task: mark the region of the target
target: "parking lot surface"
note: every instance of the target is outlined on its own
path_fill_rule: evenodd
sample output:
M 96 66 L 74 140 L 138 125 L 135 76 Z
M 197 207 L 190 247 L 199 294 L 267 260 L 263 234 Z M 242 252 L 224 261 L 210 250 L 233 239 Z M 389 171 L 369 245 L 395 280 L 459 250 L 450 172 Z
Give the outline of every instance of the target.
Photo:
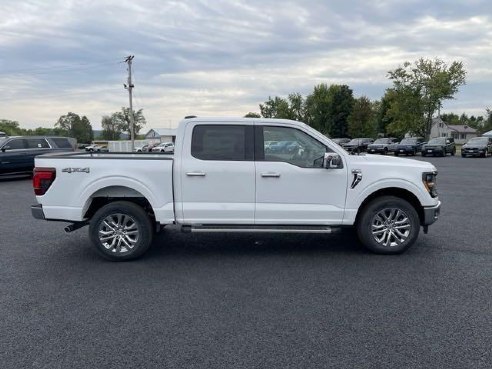
M 350 231 L 335 235 L 231 235 L 227 234 L 193 235 L 170 229 L 159 235 L 150 252 L 136 262 L 112 263 L 101 259 L 91 247 L 86 227 L 68 235 L 63 232 L 64 224 L 32 219 L 29 206 L 35 202 L 29 179 L 0 179 L 0 329 L 1 368 L 392 368 L 490 368 L 492 364 L 492 159 L 423 158 L 433 162 L 439 170 L 438 183 L 442 208 L 441 218 L 407 253 L 397 256 L 373 255 L 363 249 Z

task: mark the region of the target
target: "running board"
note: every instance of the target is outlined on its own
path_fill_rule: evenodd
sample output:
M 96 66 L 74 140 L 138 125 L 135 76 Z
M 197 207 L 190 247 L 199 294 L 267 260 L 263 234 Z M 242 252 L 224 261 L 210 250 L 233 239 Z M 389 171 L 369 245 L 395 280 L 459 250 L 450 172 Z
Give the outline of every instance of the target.
M 282 225 L 284 226 L 258 225 L 182 225 L 182 231 L 188 233 L 335 233 L 340 229 L 328 226 L 306 226 L 298 225 L 290 226 Z

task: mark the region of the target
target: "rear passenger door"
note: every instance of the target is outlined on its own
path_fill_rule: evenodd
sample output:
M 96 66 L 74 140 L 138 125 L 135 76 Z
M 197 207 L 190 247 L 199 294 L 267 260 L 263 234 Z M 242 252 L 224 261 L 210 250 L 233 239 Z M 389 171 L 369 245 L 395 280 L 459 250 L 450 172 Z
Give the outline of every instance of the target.
M 183 217 L 183 222 L 189 224 L 254 224 L 255 196 L 254 129 L 252 124 L 218 124 L 190 123 L 185 132 L 184 142 L 191 142 L 191 147 L 181 153 L 180 173 L 181 187 L 181 195 L 176 197 L 182 201 L 176 203 L 177 210 L 181 206 Z

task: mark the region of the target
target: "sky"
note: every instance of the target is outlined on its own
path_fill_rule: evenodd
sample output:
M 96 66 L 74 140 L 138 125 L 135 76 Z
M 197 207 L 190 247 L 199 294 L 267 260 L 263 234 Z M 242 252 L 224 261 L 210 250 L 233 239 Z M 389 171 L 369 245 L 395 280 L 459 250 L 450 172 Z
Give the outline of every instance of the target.
M 282 1 L 185 0 L 179 1 L 153 0 L 32 0 L 0 0 L 0 119 L 17 120 L 23 128 L 52 127 L 60 115 L 70 112 L 88 116 L 95 130 L 100 128 L 101 117 L 128 106 L 128 93 L 123 86 L 127 78 L 126 56 L 133 55 L 134 89 L 134 109 L 142 109 L 147 121 L 146 129 L 175 127 L 185 115 L 212 116 L 243 116 L 249 112 L 259 112 L 259 104 L 274 96 L 285 97 L 294 91 L 306 96 L 320 83 L 349 85 L 356 97 L 365 96 L 379 100 L 391 83 L 386 73 L 407 61 L 412 62 L 420 58 L 439 58 L 447 62 L 462 61 L 467 72 L 466 84 L 453 99 L 445 102 L 442 112 L 485 115 L 486 108 L 492 108 L 492 5 L 489 0 L 424 0 L 318 1 L 314 0 Z

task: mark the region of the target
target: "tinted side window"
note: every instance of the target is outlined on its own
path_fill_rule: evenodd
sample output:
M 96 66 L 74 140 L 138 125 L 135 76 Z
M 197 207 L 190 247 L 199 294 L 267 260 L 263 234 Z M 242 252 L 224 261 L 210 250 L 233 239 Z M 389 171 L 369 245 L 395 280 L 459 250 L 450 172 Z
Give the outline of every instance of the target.
M 51 140 L 55 143 L 58 148 L 63 148 L 72 149 L 72 146 L 70 142 L 67 138 L 51 138 Z
M 46 140 L 44 139 L 39 139 L 29 138 L 31 139 L 27 139 L 27 147 L 30 148 L 50 148 Z
M 9 147 L 9 150 L 18 149 L 24 149 L 25 147 L 25 140 L 21 139 L 14 139 L 5 144 Z
M 259 134 L 256 139 L 258 143 L 257 156 L 257 160 L 286 162 L 304 168 L 321 168 L 323 163 L 324 154 L 331 151 L 323 144 L 309 135 L 297 129 L 288 127 L 265 126 L 263 127 L 258 127 Z
M 192 135 L 191 152 L 192 156 L 198 159 L 205 160 L 232 161 L 253 161 L 253 126 L 231 125 L 198 125 L 194 127 Z

